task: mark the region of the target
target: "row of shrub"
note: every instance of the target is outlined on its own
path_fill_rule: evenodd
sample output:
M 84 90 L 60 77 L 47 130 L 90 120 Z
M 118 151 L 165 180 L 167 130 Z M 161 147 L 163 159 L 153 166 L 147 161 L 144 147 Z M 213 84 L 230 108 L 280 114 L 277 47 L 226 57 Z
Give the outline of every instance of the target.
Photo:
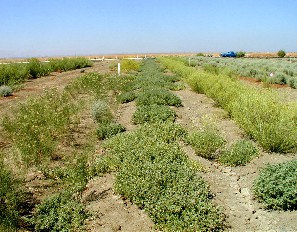
M 92 66 L 92 62 L 88 59 L 81 57 L 76 58 L 51 59 L 48 63 L 42 62 L 35 58 L 30 59 L 27 63 L 0 64 L 0 85 L 6 85 L 13 86 L 21 83 L 28 79 L 37 78 L 48 75 L 52 72 L 57 71 L 67 71 Z
M 259 155 L 259 151 L 251 141 L 247 139 L 243 139 L 236 141 L 229 147 L 226 144 L 226 140 L 221 136 L 216 128 L 206 126 L 203 128 L 192 132 L 187 136 L 185 141 L 192 146 L 196 154 L 204 158 L 212 160 L 216 160 L 221 163 L 225 165 L 236 166 L 240 165 L 244 165 L 250 162 L 254 158 Z
M 297 88 L 297 63 L 286 59 L 260 59 L 256 58 L 250 59 L 234 59 L 218 58 L 200 57 L 192 58 L 190 64 L 192 66 L 199 66 L 205 68 L 208 66 L 215 68 L 219 68 L 226 67 L 236 73 L 238 76 L 255 78 L 260 81 L 272 84 L 288 84 L 293 88 Z M 189 62 L 187 59 L 183 59 L 183 61 L 187 66 Z
M 163 69 L 153 60 L 146 60 L 141 68 L 141 73 L 132 82 L 127 82 L 118 96 L 118 100 L 123 103 L 136 100 L 136 108 L 131 121 L 136 124 L 142 124 L 136 130 L 110 137 L 103 145 L 106 151 L 104 155 L 98 158 L 95 172 L 102 173 L 113 171 L 117 171 L 115 190 L 126 198 L 130 200 L 148 213 L 158 229 L 168 231 L 203 231 L 212 230 L 221 231 L 224 227 L 224 215 L 211 201 L 212 197 L 206 184 L 196 172 L 194 167 L 185 154 L 178 145 L 178 141 L 184 139 L 186 132 L 182 127 L 173 123 L 176 115 L 174 111 L 168 106 L 181 106 L 181 100 L 167 89 L 174 85 L 177 78 L 163 74 Z
M 276 137 L 277 143 L 270 137 L 269 143 L 264 143 L 269 148 L 281 148 L 281 151 L 288 151 L 296 147 L 292 139 L 290 145 L 286 140 L 287 134 L 282 134 L 294 129 L 293 124 L 288 124 L 289 128 L 279 126 L 274 128 L 274 122 L 281 120 L 285 120 L 281 123 L 295 122 L 296 118 L 292 118 L 291 122 L 288 118 L 283 119 L 268 114 L 279 112 L 275 109 L 271 112 L 268 107 L 271 101 L 268 96 L 273 96 L 274 104 L 270 105 L 276 107 L 281 105 L 274 93 L 263 91 L 258 92 L 254 89 L 244 88 L 228 75 L 216 75 L 215 73 L 203 72 L 197 73 L 197 71 L 189 68 L 185 68 L 183 64 L 177 61 L 162 58 L 161 61 L 173 70 L 179 73 L 189 80 L 192 85 L 196 89 L 211 96 L 218 100 L 214 92 L 210 91 L 211 87 L 215 89 L 223 102 L 219 101 L 220 105 L 225 106 L 229 111 L 232 117 L 233 113 L 232 105 L 236 104 L 238 111 L 242 110 L 243 118 L 246 114 L 251 111 L 257 116 L 261 116 L 261 113 L 255 113 L 256 109 L 261 112 L 263 104 L 268 106 L 263 109 L 268 110 L 267 121 L 273 124 L 268 127 L 272 130 L 265 131 L 268 125 L 265 125 L 265 116 L 262 121 L 256 120 L 253 122 L 259 124 L 255 129 L 262 129 L 263 136 L 272 131 L 275 137 L 279 128 L 283 129 L 278 136 L 284 135 L 283 139 Z M 297 161 L 296 160 L 274 165 L 269 165 L 262 169 L 258 178 L 254 181 L 252 190 L 256 199 L 260 202 L 268 209 L 285 210 L 297 210 L 297 197 L 296 193 L 297 185 Z M 247 140 L 240 140 L 236 142 L 229 148 L 222 148 L 225 142 L 216 129 L 212 126 L 207 127 L 200 131 L 195 131 L 186 136 L 185 141 L 194 147 L 196 154 L 209 159 L 216 159 L 220 162 L 229 165 L 242 165 L 248 162 L 260 152 L 255 148 L 251 142 Z M 239 97 L 239 102 L 244 97 L 239 94 L 246 94 L 251 101 L 246 100 L 242 102 L 242 109 L 240 107 L 240 102 L 236 103 L 233 102 Z M 220 89 L 216 85 L 212 87 L 210 86 L 216 83 L 214 81 L 219 82 Z M 258 105 L 254 104 L 253 98 L 257 98 Z M 223 104 L 226 99 L 232 99 L 226 103 L 230 104 Z M 262 95 L 267 93 L 268 98 Z M 246 109 L 247 107 L 251 107 L 250 111 Z M 225 81 L 227 86 L 222 85 Z M 231 90 L 235 87 L 237 91 Z M 277 109 L 282 110 L 287 107 Z M 254 93 L 253 95 L 247 91 Z
M 183 62 L 170 59 L 171 58 L 160 58 L 160 61 L 170 69 L 183 76 L 194 90 L 198 92 L 203 93 L 215 100 L 218 105 L 227 110 L 230 115 L 246 132 L 249 136 L 259 142 L 264 149 L 275 152 L 289 152 L 296 151 L 297 147 L 297 107 L 296 103 L 284 104 L 275 90 L 260 89 L 245 85 L 227 75 L 221 74 L 216 75 L 202 70 L 197 70 L 193 68 L 185 66 Z
M 59 154 L 57 158 L 57 147 L 68 134 L 71 129 L 71 125 L 75 124 L 78 114 L 87 104 L 83 101 L 78 99 L 79 94 L 88 94 L 90 98 L 104 98 L 108 91 L 109 81 L 106 86 L 104 82 L 107 78 L 102 75 L 91 73 L 83 76 L 75 80 L 61 92 L 54 90 L 46 90 L 41 96 L 28 99 L 26 102 L 18 104 L 9 115 L 5 116 L 2 122 L 6 137 L 10 140 L 16 152 L 15 156 L 21 158 L 21 163 L 25 163 L 23 172 L 26 173 L 30 168 L 35 167 L 42 172 L 45 177 L 47 182 L 52 183 L 56 188 L 53 194 L 47 197 L 39 204 L 28 207 L 26 202 L 30 202 L 30 196 L 27 196 L 23 177 L 17 177 L 3 161 L 3 156 L 0 149 L 0 206 L 1 210 L 0 217 L 0 230 L 7 231 L 14 231 L 21 226 L 39 231 L 82 231 L 85 220 L 89 215 L 81 201 L 80 196 L 90 178 L 93 174 L 86 147 L 80 148 L 84 151 L 77 150 L 71 154 Z M 60 165 L 50 165 L 61 160 Z M 48 185 L 44 188 L 50 188 Z
M 224 227 L 224 217 L 222 213 L 211 201 L 212 197 L 206 184 L 191 165 L 186 155 L 179 146 L 178 142 L 184 135 L 185 131 L 179 126 L 170 122 L 160 122 L 156 124 L 152 123 L 144 124 L 134 131 L 113 137 L 107 141 L 104 145 L 106 152 L 105 156 L 101 157 L 97 160 L 97 170 L 101 172 L 108 172 L 114 170 L 118 172 L 115 184 L 115 190 L 126 198 L 130 200 L 148 213 L 158 229 L 168 231 L 221 231 Z

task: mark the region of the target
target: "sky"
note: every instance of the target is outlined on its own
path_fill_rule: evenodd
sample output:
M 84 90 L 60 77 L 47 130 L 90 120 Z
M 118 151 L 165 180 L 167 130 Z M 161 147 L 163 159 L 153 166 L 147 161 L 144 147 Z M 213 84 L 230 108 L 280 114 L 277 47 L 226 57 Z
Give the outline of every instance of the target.
M 231 50 L 235 51 L 258 52 L 274 52 L 281 49 L 287 52 L 297 52 L 297 0 L 291 0 L 151 0 L 0 0 L 0 57 L 22 57 L 91 55 L 110 54 L 144 53 L 209 52 L 223 52 Z

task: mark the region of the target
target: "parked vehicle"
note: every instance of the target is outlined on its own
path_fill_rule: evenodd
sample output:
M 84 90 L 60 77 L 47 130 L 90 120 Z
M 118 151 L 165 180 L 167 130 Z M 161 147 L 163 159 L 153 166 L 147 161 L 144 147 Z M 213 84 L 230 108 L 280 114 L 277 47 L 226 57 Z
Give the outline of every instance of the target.
M 237 54 L 235 52 L 231 51 L 225 53 L 221 53 L 220 56 L 222 57 L 236 57 Z

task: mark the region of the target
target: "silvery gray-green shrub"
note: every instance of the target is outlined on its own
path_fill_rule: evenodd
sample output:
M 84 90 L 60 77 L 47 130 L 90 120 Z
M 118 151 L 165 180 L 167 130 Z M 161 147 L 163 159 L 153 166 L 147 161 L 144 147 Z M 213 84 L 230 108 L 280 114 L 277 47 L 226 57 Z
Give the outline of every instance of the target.
M 11 96 L 13 91 L 11 87 L 6 85 L 2 85 L 1 87 L 0 85 L 0 96 L 7 97 L 7 96 Z
M 108 104 L 104 101 L 100 100 L 93 105 L 92 110 L 92 115 L 94 119 L 97 123 L 101 123 L 103 124 L 112 122 L 113 116 Z

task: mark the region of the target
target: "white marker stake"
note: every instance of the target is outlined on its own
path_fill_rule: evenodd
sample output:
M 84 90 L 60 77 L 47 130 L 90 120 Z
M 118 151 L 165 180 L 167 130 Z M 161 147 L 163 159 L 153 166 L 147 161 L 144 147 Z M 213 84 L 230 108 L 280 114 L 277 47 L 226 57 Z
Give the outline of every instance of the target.
M 120 63 L 118 63 L 118 76 L 120 76 L 120 70 L 121 72 L 120 67 Z

